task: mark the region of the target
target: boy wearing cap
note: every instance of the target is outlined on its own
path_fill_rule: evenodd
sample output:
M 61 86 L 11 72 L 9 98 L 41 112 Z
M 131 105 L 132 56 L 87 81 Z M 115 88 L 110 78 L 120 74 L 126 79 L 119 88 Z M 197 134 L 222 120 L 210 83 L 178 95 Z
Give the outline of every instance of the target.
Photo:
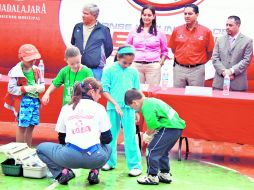
M 21 61 L 9 71 L 8 76 L 10 77 L 8 85 L 8 91 L 5 98 L 5 102 L 4 107 L 13 111 L 18 121 L 18 128 L 16 134 L 16 142 L 22 142 L 27 143 L 29 147 L 31 147 L 32 141 L 32 135 L 34 127 L 39 124 L 39 111 L 40 107 L 39 94 L 45 91 L 45 84 L 41 73 L 37 66 L 34 65 L 37 59 L 42 58 L 39 52 L 35 46 L 31 44 L 23 44 L 19 49 L 18 57 Z
M 142 93 L 135 89 L 129 89 L 125 94 L 125 104 L 128 105 L 137 111 L 141 111 L 147 124 L 148 129 L 143 137 L 144 142 L 148 143 L 147 166 L 147 176 L 142 177 L 137 180 L 138 184 L 153 185 L 158 185 L 159 182 L 166 183 L 171 183 L 171 178 L 168 154 L 175 144 L 182 133 L 182 131 L 185 127 L 185 121 L 180 118 L 176 111 L 164 102 L 158 99 L 154 98 L 146 98 Z

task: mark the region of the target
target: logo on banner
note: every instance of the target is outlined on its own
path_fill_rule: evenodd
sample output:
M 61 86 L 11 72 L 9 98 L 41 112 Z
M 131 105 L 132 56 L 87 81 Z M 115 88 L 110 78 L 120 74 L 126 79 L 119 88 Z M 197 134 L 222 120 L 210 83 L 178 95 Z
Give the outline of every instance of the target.
M 5 0 L 0 3 L 0 17 L 1 21 L 3 19 L 8 20 L 5 22 L 9 22 L 9 20 L 24 20 L 29 21 L 27 20 L 34 21 L 40 21 L 42 16 L 45 16 L 47 13 L 46 5 L 45 1 L 46 0 L 37 2 L 37 1 L 31 2 L 33 1 L 20 1 L 20 0 L 15 2 L 7 1 Z
M 197 5 L 204 1 L 205 0 L 127 0 L 129 4 L 131 4 L 134 8 L 139 10 L 141 11 L 144 5 L 150 5 L 154 6 L 156 10 L 156 14 L 162 16 L 166 16 L 178 14 L 183 12 L 183 10 L 182 8 L 187 4 L 195 4 Z

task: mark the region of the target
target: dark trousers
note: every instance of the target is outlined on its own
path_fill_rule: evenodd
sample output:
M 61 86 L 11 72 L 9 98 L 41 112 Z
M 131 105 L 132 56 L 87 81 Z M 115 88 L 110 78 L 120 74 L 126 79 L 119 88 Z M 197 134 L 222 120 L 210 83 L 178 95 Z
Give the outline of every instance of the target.
M 148 144 L 147 164 L 147 173 L 153 175 L 157 175 L 159 170 L 163 173 L 169 173 L 170 171 L 169 158 L 169 152 L 173 147 L 181 135 L 183 130 L 179 129 L 167 128 L 163 128 L 159 130 L 157 134 L 155 134 L 153 139 L 149 145 Z

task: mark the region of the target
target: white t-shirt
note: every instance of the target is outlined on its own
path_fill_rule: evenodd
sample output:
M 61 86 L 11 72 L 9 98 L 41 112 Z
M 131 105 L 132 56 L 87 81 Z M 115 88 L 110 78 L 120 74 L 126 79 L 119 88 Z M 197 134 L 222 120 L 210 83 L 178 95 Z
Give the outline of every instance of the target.
M 56 132 L 66 133 L 66 140 L 65 138 L 66 143 L 71 143 L 83 149 L 86 149 L 96 144 L 100 144 L 100 136 L 101 132 L 107 131 L 111 128 L 111 124 L 109 118 L 105 109 L 102 105 L 94 101 L 87 99 L 81 99 L 74 111 L 73 109 L 73 105 L 66 105 L 62 107 L 56 126 Z

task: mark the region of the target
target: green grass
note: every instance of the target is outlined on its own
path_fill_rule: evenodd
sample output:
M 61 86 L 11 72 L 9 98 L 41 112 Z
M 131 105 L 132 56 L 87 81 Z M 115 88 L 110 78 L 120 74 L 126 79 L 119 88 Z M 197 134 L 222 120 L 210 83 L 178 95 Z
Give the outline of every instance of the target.
M 146 190 L 150 189 L 157 190 L 207 190 L 254 190 L 254 182 L 251 181 L 246 177 L 232 171 L 229 171 L 222 168 L 205 164 L 195 161 L 181 161 L 171 160 L 171 171 L 173 175 L 173 182 L 170 184 L 160 184 L 157 186 L 147 186 L 139 185 L 136 181 L 137 178 L 132 178 L 127 175 L 128 171 L 126 165 L 124 156 L 119 156 L 117 169 L 106 172 L 101 171 L 100 176 L 101 183 L 97 185 L 91 186 L 86 181 L 88 170 L 80 169 L 75 171 L 77 177 L 70 181 L 68 186 L 58 185 L 53 189 L 60 190 L 79 190 L 77 189 L 108 190 L 116 189 L 123 190 Z M 32 179 L 21 177 L 14 177 L 4 176 L 0 169 L 0 190 L 38 190 L 45 189 L 53 183 L 52 179 Z M 5 156 L 0 153 L 0 160 L 1 162 L 5 160 Z M 146 169 L 145 159 L 143 159 L 144 172 Z

